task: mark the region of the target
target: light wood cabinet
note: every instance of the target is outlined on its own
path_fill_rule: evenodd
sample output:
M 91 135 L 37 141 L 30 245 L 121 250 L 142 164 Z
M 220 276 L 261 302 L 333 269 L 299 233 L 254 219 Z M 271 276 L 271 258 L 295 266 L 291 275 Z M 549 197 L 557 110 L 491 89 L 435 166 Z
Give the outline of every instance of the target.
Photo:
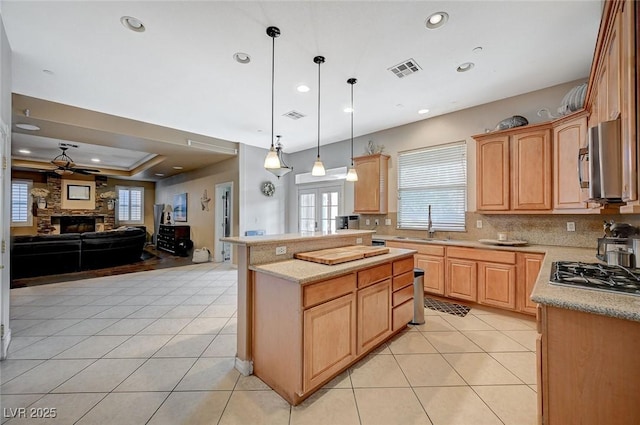
M 537 344 L 538 373 L 539 423 L 547 425 L 561 425 L 570 424 L 593 425 L 609 424 L 630 425 L 640 423 L 640 413 L 637 396 L 640 392 L 640 362 L 636 361 L 640 348 L 640 322 L 548 306 L 541 306 L 539 318 L 539 338 Z
M 509 210 L 510 206 L 509 196 L 510 186 L 509 136 L 502 135 L 484 140 L 478 141 L 476 153 L 477 157 L 477 209 L 484 211 L 504 211 Z
M 443 257 L 432 256 L 420 254 L 414 255 L 416 267 L 424 270 L 424 292 L 437 295 L 445 295 L 445 261 Z
M 518 311 L 534 315 L 536 314 L 537 304 L 533 302 L 530 298 L 532 292 L 539 274 L 544 258 L 544 254 L 526 253 L 517 253 L 518 263 L 518 271 L 516 293 L 517 300 L 516 305 Z
M 358 291 L 357 300 L 358 325 L 357 342 L 358 355 L 374 347 L 384 340 L 391 333 L 391 280 L 388 279 L 365 288 Z
M 587 136 L 587 111 L 582 111 L 569 119 L 565 119 L 554 124 L 553 131 L 553 173 L 554 189 L 553 210 L 576 209 L 583 209 L 587 208 L 588 190 L 580 187 L 578 172 L 578 150 L 586 146 Z M 583 170 L 584 178 L 588 181 L 587 170 Z
M 352 158 L 358 175 L 358 181 L 354 182 L 354 213 L 377 214 L 386 214 L 388 207 L 388 164 L 389 156 L 382 154 L 377 154 Z
M 348 365 L 356 356 L 356 298 L 352 293 L 330 301 L 304 311 L 304 354 L 303 391 L 308 391 L 322 383 Z
M 513 265 L 478 262 L 478 303 L 484 304 L 512 310 L 516 307 L 516 266 Z
M 447 259 L 447 278 L 445 284 L 445 295 L 448 297 L 461 299 L 475 302 L 477 299 L 477 266 L 476 261 L 459 259 Z
M 552 210 L 552 152 L 550 123 L 539 125 L 501 131 L 496 134 L 485 134 L 473 136 L 477 142 L 477 210 L 488 212 L 526 212 Z

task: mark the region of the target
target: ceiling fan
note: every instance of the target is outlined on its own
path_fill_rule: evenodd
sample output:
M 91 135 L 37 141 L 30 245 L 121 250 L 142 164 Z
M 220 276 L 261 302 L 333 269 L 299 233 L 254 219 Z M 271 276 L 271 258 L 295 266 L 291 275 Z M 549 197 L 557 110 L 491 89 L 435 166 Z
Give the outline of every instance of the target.
M 62 151 L 62 153 L 54 158 L 51 162 L 54 165 L 59 167 L 53 171 L 59 175 L 70 175 L 76 173 L 86 175 L 90 175 L 101 171 L 96 169 L 80 168 L 76 168 L 75 164 L 71 158 L 65 153 L 69 147 L 73 147 L 77 148 L 79 146 L 65 143 L 60 143 L 59 147 Z

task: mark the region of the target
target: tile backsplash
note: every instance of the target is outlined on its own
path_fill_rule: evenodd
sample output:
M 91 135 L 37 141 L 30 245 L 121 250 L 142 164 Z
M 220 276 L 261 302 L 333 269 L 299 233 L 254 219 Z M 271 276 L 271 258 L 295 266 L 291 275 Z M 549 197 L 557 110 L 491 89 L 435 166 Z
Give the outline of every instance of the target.
M 506 232 L 509 240 L 525 240 L 532 244 L 593 248 L 597 248 L 597 238 L 604 236 L 603 222 L 612 220 L 618 223 L 628 223 L 636 227 L 640 227 L 640 214 L 590 215 L 551 214 L 529 215 L 514 215 L 482 214 L 475 212 L 466 212 L 466 232 L 452 232 L 436 231 L 435 237 L 464 240 L 497 239 L 498 232 Z M 397 216 L 395 212 L 384 215 L 361 215 L 360 222 L 360 229 L 374 229 L 378 234 L 412 237 L 427 237 L 426 230 L 405 230 L 396 228 Z M 575 223 L 575 231 L 567 231 L 567 222 Z M 482 220 L 482 228 L 476 228 L 477 220 Z M 385 225 L 385 219 L 391 219 L 391 225 Z M 370 225 L 366 225 L 366 219 L 370 219 Z M 379 225 L 374 224 L 377 218 Z

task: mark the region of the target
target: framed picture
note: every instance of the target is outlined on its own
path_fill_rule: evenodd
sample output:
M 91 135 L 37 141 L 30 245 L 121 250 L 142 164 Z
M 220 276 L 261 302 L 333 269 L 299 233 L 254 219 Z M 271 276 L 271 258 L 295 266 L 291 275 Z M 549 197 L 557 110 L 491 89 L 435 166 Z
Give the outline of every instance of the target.
M 73 185 L 69 184 L 67 187 L 67 200 L 90 200 L 90 185 Z
M 174 195 L 173 204 L 173 217 L 175 222 L 187 222 L 187 193 L 180 194 Z

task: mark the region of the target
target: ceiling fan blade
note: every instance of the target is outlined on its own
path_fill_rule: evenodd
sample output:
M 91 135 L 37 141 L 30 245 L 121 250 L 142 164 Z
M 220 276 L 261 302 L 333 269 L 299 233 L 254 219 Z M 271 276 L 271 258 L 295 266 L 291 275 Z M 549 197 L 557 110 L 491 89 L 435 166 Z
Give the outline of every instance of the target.
M 71 170 L 78 171 L 78 172 L 81 171 L 96 173 L 98 173 L 101 171 L 97 169 L 79 168 L 72 167 Z
M 90 170 L 78 169 L 71 169 L 69 170 L 79 174 L 86 175 L 91 175 L 92 173 L 88 171 Z

